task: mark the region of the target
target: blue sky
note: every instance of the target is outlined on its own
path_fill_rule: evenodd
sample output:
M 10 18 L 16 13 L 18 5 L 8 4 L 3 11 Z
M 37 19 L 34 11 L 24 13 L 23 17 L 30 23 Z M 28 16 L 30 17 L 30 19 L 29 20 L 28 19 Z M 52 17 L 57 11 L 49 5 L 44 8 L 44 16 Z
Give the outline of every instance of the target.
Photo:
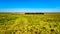
M 60 12 L 60 0 L 0 0 L 0 12 L 58 12 L 56 11 Z

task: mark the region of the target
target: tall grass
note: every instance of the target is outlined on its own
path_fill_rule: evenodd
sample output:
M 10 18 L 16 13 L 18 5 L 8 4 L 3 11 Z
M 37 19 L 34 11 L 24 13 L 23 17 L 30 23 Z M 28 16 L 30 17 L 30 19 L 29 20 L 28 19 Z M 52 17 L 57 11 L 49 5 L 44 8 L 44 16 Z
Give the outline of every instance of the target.
M 8 13 L 10 14 L 6 13 L 8 14 L 3 13 L 5 14 L 1 13 L 0 16 L 0 34 L 60 34 L 60 16 L 57 12 L 57 14 L 43 14 L 45 15 L 36 14 L 32 15 L 34 14 L 12 14 Z

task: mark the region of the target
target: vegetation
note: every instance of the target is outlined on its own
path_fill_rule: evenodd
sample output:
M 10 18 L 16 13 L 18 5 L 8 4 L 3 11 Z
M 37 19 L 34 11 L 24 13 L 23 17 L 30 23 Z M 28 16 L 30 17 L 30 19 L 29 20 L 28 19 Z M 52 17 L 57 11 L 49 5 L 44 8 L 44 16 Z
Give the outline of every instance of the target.
M 0 34 L 60 34 L 60 13 L 58 14 L 59 13 L 54 14 L 56 13 L 49 14 L 51 13 L 39 14 L 23 14 L 9 13 L 0 13 Z

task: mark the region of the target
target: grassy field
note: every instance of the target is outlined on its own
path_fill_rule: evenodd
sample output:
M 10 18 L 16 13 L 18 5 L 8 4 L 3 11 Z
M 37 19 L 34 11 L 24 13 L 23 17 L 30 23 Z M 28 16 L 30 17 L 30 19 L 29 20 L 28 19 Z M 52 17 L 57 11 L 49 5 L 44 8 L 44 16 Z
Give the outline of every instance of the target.
M 60 13 L 52 13 L 38 14 L 23 14 L 9 13 L 0 13 L 0 34 L 60 34 Z

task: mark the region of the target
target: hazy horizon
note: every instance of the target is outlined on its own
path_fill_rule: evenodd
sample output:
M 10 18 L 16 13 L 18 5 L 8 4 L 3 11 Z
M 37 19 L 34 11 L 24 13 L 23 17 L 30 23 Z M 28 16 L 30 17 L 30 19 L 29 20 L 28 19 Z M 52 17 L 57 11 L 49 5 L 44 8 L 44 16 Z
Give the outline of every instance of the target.
M 0 0 L 0 12 L 60 12 L 60 0 Z

